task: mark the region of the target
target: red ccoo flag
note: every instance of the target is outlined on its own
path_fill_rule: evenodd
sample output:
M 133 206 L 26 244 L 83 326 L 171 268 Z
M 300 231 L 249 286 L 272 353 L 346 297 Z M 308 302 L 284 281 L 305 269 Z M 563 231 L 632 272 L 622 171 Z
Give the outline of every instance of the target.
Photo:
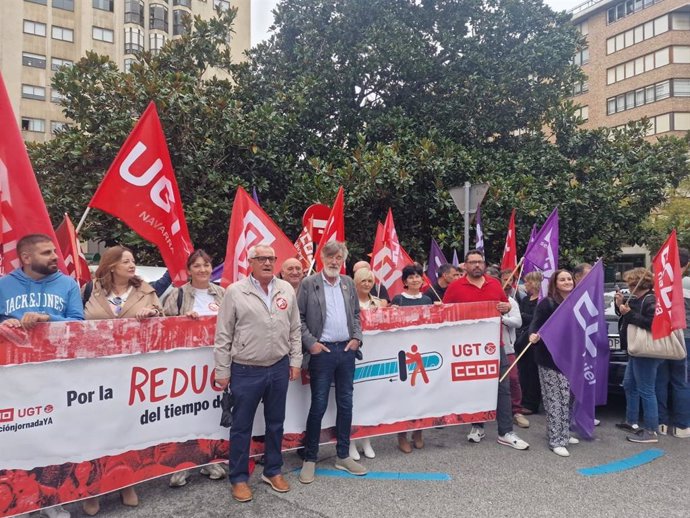
M 516 210 L 513 209 L 510 217 L 508 231 L 505 242 L 502 260 L 501 263 L 501 270 L 509 269 L 511 270 L 515 269 L 517 262 L 516 239 L 515 218 Z
M 303 269 L 306 273 L 312 266 L 314 254 L 314 249 L 312 237 L 312 227 L 313 220 L 309 221 L 310 226 L 304 226 L 294 245 L 297 251 L 297 257 L 300 261 Z
M 100 209 L 118 218 L 143 238 L 157 246 L 175 285 L 180 286 L 186 282 L 188 277 L 186 262 L 193 249 L 186 222 L 178 188 L 163 130 L 154 103 L 151 102 L 126 140 L 90 202 L 88 206 Z
M 377 281 L 385 286 L 391 298 L 403 291 L 402 270 L 405 266 L 415 263 L 400 244 L 393 221 L 392 210 L 389 209 L 385 223 L 377 228 L 377 232 L 371 257 L 371 269 Z M 424 274 L 424 280 L 427 285 L 432 284 Z
M 62 252 L 67 270 L 68 275 L 74 278 L 80 286 L 84 285 L 91 280 L 91 274 L 86 259 L 81 250 L 75 228 L 69 216 L 65 213 L 63 221 L 55 231 L 59 247 Z
M 50 218 L 39 188 L 18 126 L 11 106 L 9 97 L 1 73 L 0 76 L 0 213 L 2 217 L 0 224 L 0 239 L 3 273 L 7 274 L 21 266 L 16 250 L 17 240 L 28 234 L 41 233 L 50 236 L 57 247 L 57 242 Z M 61 271 L 67 272 L 62 256 L 58 248 L 58 265 Z
M 225 260 L 221 285 L 225 287 L 248 276 L 250 272 L 247 254 L 250 247 L 260 244 L 267 244 L 274 248 L 277 258 L 276 272 L 287 258 L 297 258 L 297 251 L 292 243 L 274 221 L 256 203 L 242 187 L 238 187 L 232 210 L 229 229 Z
M 315 253 L 316 271 L 320 271 L 323 266 L 321 259 L 321 249 L 328 241 L 334 241 L 345 242 L 344 211 L 344 191 L 342 185 L 338 191 L 328 219 L 325 226 L 323 234 Z M 343 266 L 343 274 L 344 272 L 344 264 Z
M 669 336 L 673 330 L 686 328 L 683 288 L 676 234 L 676 230 L 674 229 L 653 260 L 654 284 L 654 292 L 656 296 L 656 306 L 654 318 L 652 324 L 652 335 L 655 340 Z

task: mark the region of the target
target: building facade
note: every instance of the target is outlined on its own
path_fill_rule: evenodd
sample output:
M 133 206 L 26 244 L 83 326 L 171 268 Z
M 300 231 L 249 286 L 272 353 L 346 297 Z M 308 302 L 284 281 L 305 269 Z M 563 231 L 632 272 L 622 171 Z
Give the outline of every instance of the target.
M 581 106 L 581 116 L 586 121 L 583 128 L 616 127 L 647 117 L 651 124 L 647 134 L 652 138 L 663 135 L 684 135 L 690 128 L 690 5 L 687 0 L 591 0 L 572 9 L 573 22 L 587 39 L 588 46 L 575 56 L 575 63 L 580 65 L 589 79 L 575 88 L 573 101 Z
M 121 69 L 126 70 L 135 62 L 139 53 L 146 50 L 156 52 L 169 40 L 180 36 L 183 31 L 182 21 L 185 15 L 198 15 L 210 19 L 218 9 L 238 8 L 231 45 L 232 56 L 235 61 L 242 61 L 244 51 L 250 48 L 251 0 L 1 0 L 0 5 L 0 67 L 15 113 L 18 117 L 26 141 L 45 141 L 56 130 L 68 122 L 62 113 L 59 94 L 50 87 L 52 76 L 60 66 L 72 64 L 90 51 L 109 56 Z

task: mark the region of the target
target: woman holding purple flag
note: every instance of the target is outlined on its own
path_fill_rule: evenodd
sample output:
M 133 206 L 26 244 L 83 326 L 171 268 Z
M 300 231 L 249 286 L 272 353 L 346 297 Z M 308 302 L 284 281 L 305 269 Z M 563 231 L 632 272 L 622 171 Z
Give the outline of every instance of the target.
M 662 361 L 654 358 L 635 357 L 629 356 L 623 382 L 626 398 L 626 421 L 616 426 L 634 433 L 626 438 L 631 442 L 644 443 L 658 443 L 657 430 L 659 425 L 658 410 L 655 388 L 657 368 Z M 627 326 L 631 324 L 651 332 L 657 299 L 652 291 L 654 279 L 652 273 L 644 268 L 635 268 L 624 273 L 624 279 L 630 289 L 630 296 L 627 300 L 621 292 L 617 292 L 614 299 L 616 313 L 620 315 L 619 328 L 621 348 L 627 350 Z M 641 400 L 644 417 L 644 428 L 640 430 L 638 424 Z
M 550 449 L 556 454 L 562 457 L 569 457 L 570 454 L 566 446 L 579 443 L 578 439 L 570 436 L 570 427 L 572 415 L 572 398 L 569 381 L 556 365 L 551 354 L 540 336 L 538 332 L 543 325 L 573 290 L 574 284 L 571 272 L 559 268 L 549 280 L 548 289 L 548 296 L 538 303 L 531 323 L 529 340 L 535 349 L 535 357 L 538 368 L 542 394 L 542 398 L 547 418 L 547 432 Z M 570 343 L 560 343 L 559 347 L 570 347 Z

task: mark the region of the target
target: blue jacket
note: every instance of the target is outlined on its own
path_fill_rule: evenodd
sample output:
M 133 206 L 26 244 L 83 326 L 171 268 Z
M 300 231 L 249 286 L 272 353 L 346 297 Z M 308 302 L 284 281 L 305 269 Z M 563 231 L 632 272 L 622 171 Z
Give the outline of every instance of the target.
M 74 279 L 59 272 L 48 275 L 39 280 L 35 280 L 25 274 L 22 269 L 16 269 L 8 275 L 0 279 L 0 322 L 12 318 L 21 319 L 26 312 L 47 313 L 52 321 L 83 320 L 83 306 L 78 285 Z

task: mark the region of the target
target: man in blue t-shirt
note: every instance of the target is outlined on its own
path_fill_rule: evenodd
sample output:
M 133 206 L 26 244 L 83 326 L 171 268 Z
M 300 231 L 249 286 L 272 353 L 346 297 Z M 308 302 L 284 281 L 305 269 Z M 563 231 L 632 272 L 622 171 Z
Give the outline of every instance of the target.
M 0 325 L 30 329 L 38 323 L 60 321 L 83 320 L 83 308 L 79 288 L 75 280 L 58 271 L 58 257 L 56 248 L 50 236 L 43 234 L 31 234 L 19 239 L 16 249 L 22 267 L 14 270 L 8 275 L 0 279 Z

